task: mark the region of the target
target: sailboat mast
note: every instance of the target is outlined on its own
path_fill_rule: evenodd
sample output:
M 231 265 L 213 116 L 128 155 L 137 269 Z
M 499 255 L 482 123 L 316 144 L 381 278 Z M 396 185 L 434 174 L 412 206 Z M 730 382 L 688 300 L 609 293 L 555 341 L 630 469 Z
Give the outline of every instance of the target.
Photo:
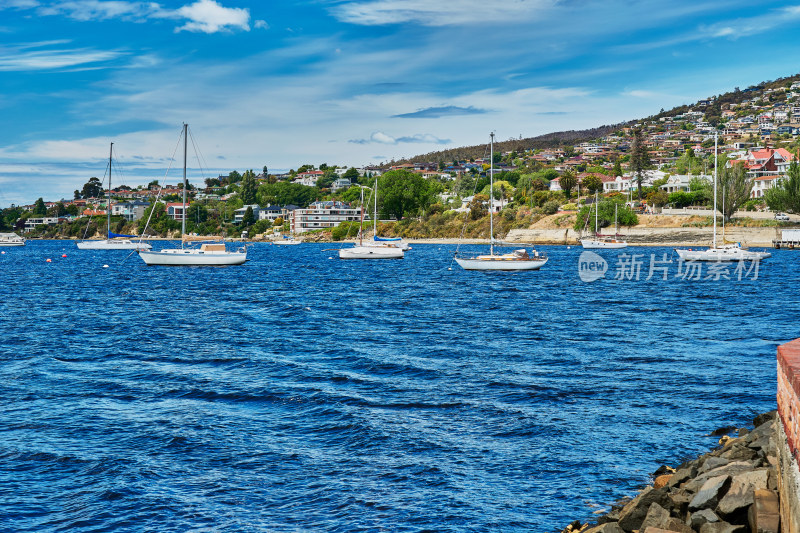
M 493 170 L 493 148 L 494 132 L 490 133 L 491 140 L 490 145 L 490 213 L 490 255 L 494 255 L 493 250 L 494 239 L 493 236 Z
M 598 194 L 596 190 L 595 205 L 595 219 L 596 217 L 595 224 L 595 233 L 596 237 L 597 237 L 599 233 L 598 214 Z
M 188 129 L 188 124 L 184 123 L 184 150 L 183 173 L 183 183 L 182 206 L 182 225 L 181 229 L 182 245 L 183 247 L 183 237 L 186 231 L 186 210 L 187 168 Z
M 107 239 L 111 238 L 110 237 L 110 230 L 111 208 L 110 200 L 111 184 L 112 161 L 113 147 L 113 142 L 110 143 L 109 164 L 108 170 L 109 174 L 109 180 L 107 196 Z
M 713 219 L 713 248 L 717 248 L 716 238 L 717 204 L 717 188 L 718 144 L 718 135 L 715 130 L 715 150 L 714 154 L 715 158 L 714 163 L 714 183 L 713 192 L 714 196 Z
M 377 180 L 377 175 L 376 177 L 374 187 L 374 204 L 373 227 L 373 241 L 377 236 Z
M 364 196 L 363 191 L 363 185 L 361 188 L 361 195 L 360 218 L 359 241 L 359 246 L 363 246 L 363 225 L 364 211 L 363 200 Z

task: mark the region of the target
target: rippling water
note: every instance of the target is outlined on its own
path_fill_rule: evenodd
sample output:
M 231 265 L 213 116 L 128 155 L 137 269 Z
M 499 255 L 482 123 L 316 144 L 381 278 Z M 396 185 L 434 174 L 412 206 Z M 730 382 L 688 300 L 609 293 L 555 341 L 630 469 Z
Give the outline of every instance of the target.
M 775 346 L 800 335 L 798 252 L 780 250 L 761 266 L 757 281 L 579 281 L 577 269 L 578 248 L 545 247 L 552 259 L 541 271 L 521 274 L 465 272 L 450 263 L 452 245 L 418 245 L 401 261 L 341 262 L 326 244 L 283 247 L 255 244 L 245 266 L 219 269 L 148 267 L 125 251 L 79 252 L 71 242 L 34 241 L 2 254 L 0 381 L 0 529 L 15 531 L 553 531 L 576 519 L 588 519 L 620 497 L 632 494 L 661 463 L 674 464 L 710 448 L 716 442 L 706 434 L 719 426 L 747 424 L 754 414 L 775 408 Z M 659 256 L 671 249 L 630 250 Z

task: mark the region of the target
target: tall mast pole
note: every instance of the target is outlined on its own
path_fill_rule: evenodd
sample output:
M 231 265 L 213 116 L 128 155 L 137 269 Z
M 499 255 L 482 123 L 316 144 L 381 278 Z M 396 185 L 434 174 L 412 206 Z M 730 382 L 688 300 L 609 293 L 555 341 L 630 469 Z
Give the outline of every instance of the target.
M 714 183 L 713 192 L 714 196 L 713 219 L 713 248 L 717 247 L 716 243 L 717 199 L 717 187 L 718 145 L 718 135 L 715 130 L 715 134 L 714 171 Z
M 364 197 L 363 186 L 361 188 L 361 195 L 360 218 L 359 241 L 359 246 L 363 246 L 363 230 L 364 208 L 363 201 Z
M 110 143 L 109 165 L 108 169 L 109 173 L 109 182 L 107 196 L 107 239 L 111 238 L 110 237 L 110 229 L 111 207 L 111 202 L 110 198 L 111 184 L 112 160 L 113 148 L 113 142 Z
M 186 231 L 186 203 L 187 175 L 187 159 L 188 137 L 188 124 L 184 123 L 184 151 L 183 174 L 183 183 L 182 206 L 182 225 L 181 229 L 182 245 L 183 247 L 183 237 Z
M 494 255 L 493 250 L 494 239 L 493 236 L 493 146 L 494 132 L 491 132 L 490 135 L 491 140 L 490 145 L 490 211 L 490 255 Z

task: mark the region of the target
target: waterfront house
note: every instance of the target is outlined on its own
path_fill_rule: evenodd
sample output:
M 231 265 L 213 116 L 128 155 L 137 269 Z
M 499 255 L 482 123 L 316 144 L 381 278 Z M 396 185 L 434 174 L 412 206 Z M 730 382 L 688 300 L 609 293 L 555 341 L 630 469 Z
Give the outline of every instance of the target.
M 241 208 L 234 210 L 234 224 L 238 224 L 242 222 L 245 214 L 248 208 L 251 208 L 255 219 L 260 221 L 261 217 L 260 215 L 261 209 L 258 204 L 248 204 L 250 205 L 245 205 Z
M 116 204 L 112 204 L 112 215 L 117 216 L 122 216 L 127 221 L 134 221 L 143 217 L 145 211 L 149 206 L 150 204 L 146 202 L 135 200 L 136 201 L 123 202 Z
M 283 216 L 282 210 L 283 209 L 279 206 L 271 204 L 265 207 L 258 208 L 257 219 L 260 220 L 268 220 L 272 222 Z M 256 209 L 254 209 L 254 215 L 256 215 Z
M 296 234 L 318 229 L 330 229 L 338 226 L 341 222 L 348 221 L 359 221 L 361 217 L 361 207 L 352 207 L 348 204 L 340 201 L 318 201 L 313 203 L 306 208 L 298 208 L 291 212 L 290 219 L 290 227 L 292 232 Z
M 185 218 L 184 207 L 182 203 L 178 202 L 179 203 L 167 203 L 165 207 L 167 216 L 174 220 L 181 221 Z

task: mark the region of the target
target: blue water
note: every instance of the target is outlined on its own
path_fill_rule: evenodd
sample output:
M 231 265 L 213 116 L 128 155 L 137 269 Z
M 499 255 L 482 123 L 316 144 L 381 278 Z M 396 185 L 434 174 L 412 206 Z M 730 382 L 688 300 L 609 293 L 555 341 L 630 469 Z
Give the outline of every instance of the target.
M 576 248 L 540 247 L 552 256 L 542 271 L 516 274 L 466 272 L 450 263 L 452 245 L 418 245 L 399 261 L 339 261 L 328 245 L 252 246 L 247 264 L 229 268 L 149 268 L 125 251 L 79 252 L 70 241 L 34 241 L 0 255 L 0 462 L 0 531 L 555 531 L 575 519 L 587 520 L 647 482 L 659 464 L 676 464 L 715 445 L 708 432 L 724 425 L 746 425 L 753 415 L 775 407 L 775 346 L 799 336 L 800 253 L 780 250 L 760 267 L 758 279 L 707 281 L 579 281 Z M 628 253 L 661 254 L 669 249 L 628 249 Z

